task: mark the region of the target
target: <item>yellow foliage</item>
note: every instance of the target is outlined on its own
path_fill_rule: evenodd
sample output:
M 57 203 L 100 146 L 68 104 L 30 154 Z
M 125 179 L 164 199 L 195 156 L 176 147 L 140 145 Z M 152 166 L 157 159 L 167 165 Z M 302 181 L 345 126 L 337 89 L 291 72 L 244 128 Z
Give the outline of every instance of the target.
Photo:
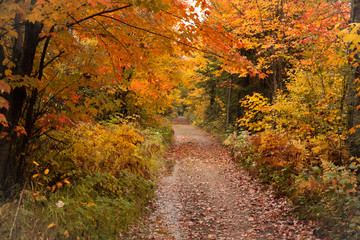
M 360 36 L 358 33 L 358 32 L 360 28 L 360 24 L 358 23 L 352 23 L 350 27 L 350 32 L 348 28 L 346 28 L 340 32 L 339 36 L 340 36 L 345 43 L 352 43 L 353 45 L 357 45 L 360 41 Z
M 56 226 L 56 224 L 54 223 L 50 223 L 47 227 L 48 229 Z
M 270 108 L 269 99 L 265 97 L 258 93 L 254 93 L 254 95 L 250 96 L 246 96 L 244 100 L 240 101 L 242 108 L 243 106 L 246 110 L 243 118 L 239 119 L 238 122 L 240 126 L 244 126 L 248 128 L 249 130 L 254 131 L 259 131 L 264 130 L 270 128 L 271 125 L 268 124 L 264 118 L 267 113 L 268 113 Z
M 83 123 L 78 125 L 76 128 L 69 130 L 73 143 L 70 149 L 67 150 L 77 169 L 81 171 L 98 172 L 108 173 L 118 178 L 119 170 L 124 170 L 144 176 L 147 174 L 145 164 L 141 163 L 142 160 L 137 156 L 137 146 L 143 139 L 134 129 L 125 125 L 121 125 L 109 127 L 105 127 L 100 125 L 92 125 Z
M 320 164 L 320 159 L 333 162 L 334 164 L 343 165 L 346 158 L 345 141 L 347 136 L 346 119 L 346 113 L 343 109 L 344 89 L 338 86 L 344 86 L 344 77 L 340 74 L 329 70 L 316 73 L 299 69 L 292 74 L 288 83 L 286 92 L 278 92 L 272 104 L 265 98 L 258 94 L 252 96 L 248 96 L 241 102 L 246 111 L 244 117 L 239 120 L 240 125 L 244 126 L 253 131 L 259 131 L 268 129 L 271 127 L 274 134 L 279 133 L 289 135 L 291 139 L 295 139 L 301 142 L 301 145 L 306 146 L 306 152 L 309 164 L 316 165 Z

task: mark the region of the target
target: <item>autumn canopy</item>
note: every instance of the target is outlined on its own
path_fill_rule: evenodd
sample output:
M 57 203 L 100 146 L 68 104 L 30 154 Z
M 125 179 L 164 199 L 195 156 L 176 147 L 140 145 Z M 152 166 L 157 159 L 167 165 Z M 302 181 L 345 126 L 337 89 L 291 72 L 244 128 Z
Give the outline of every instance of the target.
M 78 0 L 1 0 L 0 5 L 0 199 L 14 196 L 29 184 L 38 195 L 46 196 L 76 181 L 80 182 L 99 173 L 118 179 L 124 177 L 122 170 L 146 180 L 151 178 L 155 164 L 150 161 L 153 152 L 158 152 L 161 144 L 149 144 L 157 133 L 165 135 L 163 118 L 184 111 L 193 123 L 229 135 L 248 131 L 255 136 L 251 141 L 261 160 L 253 166 L 265 165 L 290 176 L 283 185 L 295 184 L 295 176 L 308 167 L 318 166 L 325 171 L 338 167 L 355 167 L 360 156 L 359 133 L 360 123 L 358 87 L 360 70 L 358 55 L 360 13 L 357 1 L 337 0 Z

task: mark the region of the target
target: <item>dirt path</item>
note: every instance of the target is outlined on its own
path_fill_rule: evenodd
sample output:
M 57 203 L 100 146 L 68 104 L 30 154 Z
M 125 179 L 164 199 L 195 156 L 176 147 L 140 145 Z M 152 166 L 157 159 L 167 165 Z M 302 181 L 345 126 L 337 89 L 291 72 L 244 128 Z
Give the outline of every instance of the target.
M 311 228 L 303 225 L 291 216 L 284 200 L 274 199 L 271 191 L 266 189 L 261 185 L 252 180 L 245 171 L 240 169 L 232 162 L 228 151 L 208 134 L 188 124 L 184 117 L 176 119 L 174 128 L 175 134 L 175 141 L 167 156 L 167 160 L 175 162 L 174 168 L 170 176 L 163 178 L 157 191 L 158 198 L 154 204 L 154 210 L 147 221 L 149 232 L 136 235 L 138 239 L 269 239 L 314 239 Z

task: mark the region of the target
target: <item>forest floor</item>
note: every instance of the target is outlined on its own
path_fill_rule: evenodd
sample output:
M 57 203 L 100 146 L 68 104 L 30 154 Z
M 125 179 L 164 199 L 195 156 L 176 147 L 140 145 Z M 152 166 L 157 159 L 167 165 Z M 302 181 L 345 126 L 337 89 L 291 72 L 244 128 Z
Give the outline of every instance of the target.
M 289 207 L 284 199 L 274 198 L 274 194 L 268 187 L 261 184 L 249 176 L 247 172 L 232 162 L 229 151 L 209 134 L 189 124 L 183 116 L 175 120 L 175 124 L 173 128 L 175 132 L 175 140 L 166 157 L 166 161 L 174 163 L 171 172 L 160 181 L 156 199 L 152 204 L 150 214 L 145 220 L 142 227 L 136 229 L 128 239 L 220 239 L 266 239 L 270 240 L 291 239 L 317 239 L 313 234 L 313 228 L 296 219 L 290 211 Z

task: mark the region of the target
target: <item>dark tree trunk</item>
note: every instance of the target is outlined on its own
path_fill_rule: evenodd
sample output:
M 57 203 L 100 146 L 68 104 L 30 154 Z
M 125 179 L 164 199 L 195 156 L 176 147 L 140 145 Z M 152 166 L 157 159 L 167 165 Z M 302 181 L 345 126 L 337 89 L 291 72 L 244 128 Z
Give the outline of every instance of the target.
M 9 94 L 1 95 L 9 102 L 9 109 L 0 109 L 5 116 L 8 122 L 8 127 L 0 126 L 0 133 L 8 135 L 4 138 L 0 139 L 0 190 L 7 195 L 16 185 L 20 184 L 24 181 L 25 155 L 25 151 L 32 135 L 32 131 L 34 124 L 34 108 L 38 95 L 37 89 L 28 89 L 24 86 L 21 86 L 12 88 Z M 16 66 L 11 69 L 13 74 L 24 77 L 29 77 L 32 73 L 36 50 L 39 42 L 39 35 L 42 29 L 42 24 L 37 22 L 35 23 L 26 22 L 24 28 L 17 28 L 18 38 L 14 42 L 12 55 L 12 59 Z M 16 129 L 19 125 L 23 126 L 27 135 L 17 134 Z M 16 23 L 20 24 L 21 19 L 15 16 Z M 3 70 L 1 65 L 0 72 L 4 78 Z M 2 57 L 1 50 L 0 50 L 0 61 Z
M 216 91 L 216 86 L 213 84 L 212 83 L 210 90 L 210 106 L 214 106 L 215 105 Z
M 355 128 L 356 132 L 352 134 L 350 134 L 348 139 L 349 143 L 349 156 L 359 158 L 360 156 L 360 129 L 357 129 L 356 126 L 360 125 L 360 112 L 355 108 L 360 105 L 360 98 L 356 89 L 359 87 L 359 84 L 354 81 L 360 77 L 360 67 L 355 65 L 353 67 L 353 75 L 348 84 L 347 108 L 348 112 L 348 129 Z M 360 0 L 352 0 L 351 11 L 351 23 L 360 23 Z M 359 55 L 358 52 L 355 56 L 355 62 L 359 62 Z M 359 52 L 359 49 L 354 50 Z
M 228 127 L 230 123 L 231 104 L 232 92 L 232 76 L 230 76 L 228 85 L 228 97 L 227 104 L 226 121 L 226 126 Z

